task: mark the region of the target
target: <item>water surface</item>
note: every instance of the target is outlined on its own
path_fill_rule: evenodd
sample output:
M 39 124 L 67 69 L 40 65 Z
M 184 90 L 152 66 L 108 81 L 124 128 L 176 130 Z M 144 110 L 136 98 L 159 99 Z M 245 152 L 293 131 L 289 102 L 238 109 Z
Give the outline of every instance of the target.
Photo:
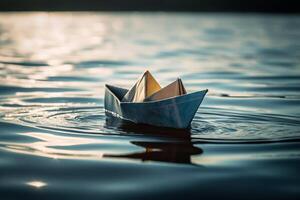
M 112 199 L 194 198 L 281 199 L 299 199 L 300 135 L 300 41 L 300 16 L 270 15 L 131 13 L 1 13 L 0 19 L 0 195 L 5 199 L 51 199 L 55 198 L 88 199 Z M 105 115 L 103 106 L 104 84 L 109 83 L 129 88 L 142 73 L 148 68 L 163 86 L 180 76 L 188 91 L 210 89 L 188 130 L 177 130 L 137 125 Z

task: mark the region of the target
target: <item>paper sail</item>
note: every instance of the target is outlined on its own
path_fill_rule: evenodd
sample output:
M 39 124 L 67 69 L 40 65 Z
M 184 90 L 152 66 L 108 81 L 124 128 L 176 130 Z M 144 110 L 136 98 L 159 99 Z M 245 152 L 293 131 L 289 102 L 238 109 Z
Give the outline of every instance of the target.
M 112 114 L 117 117 L 136 123 L 165 127 L 178 128 L 182 129 L 190 126 L 192 120 L 198 109 L 208 90 L 199 91 L 187 94 L 180 78 L 172 83 L 161 89 L 161 87 L 151 74 L 147 71 L 143 75 L 130 90 L 110 85 L 105 85 L 105 98 L 104 105 L 106 112 Z
M 161 89 L 161 87 L 159 84 L 151 74 L 149 71 L 146 71 L 143 75 L 136 83 L 126 94 L 123 98 L 122 101 L 125 102 L 142 102 L 144 101 L 146 97 L 150 96 Z
M 148 97 L 145 98 L 144 101 L 155 101 L 172 97 L 183 95 L 187 93 L 185 89 L 181 80 L 181 79 L 178 78 L 178 79 L 165 87 L 154 93 Z

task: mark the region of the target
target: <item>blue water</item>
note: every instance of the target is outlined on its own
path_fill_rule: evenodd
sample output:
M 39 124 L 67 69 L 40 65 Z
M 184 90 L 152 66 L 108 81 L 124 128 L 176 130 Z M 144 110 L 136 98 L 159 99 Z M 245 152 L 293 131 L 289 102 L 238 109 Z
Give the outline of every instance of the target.
M 300 16 L 239 14 L 115 13 L 0 13 L 0 199 L 55 199 L 59 198 L 82 199 L 139 199 L 170 198 L 185 199 L 189 198 L 268 199 L 299 199 L 300 193 L 300 119 Z M 129 88 L 145 70 L 150 70 L 163 86 L 181 76 L 187 91 L 210 89 L 188 130 L 174 130 L 133 124 L 105 115 L 103 106 L 104 84 L 109 83 Z

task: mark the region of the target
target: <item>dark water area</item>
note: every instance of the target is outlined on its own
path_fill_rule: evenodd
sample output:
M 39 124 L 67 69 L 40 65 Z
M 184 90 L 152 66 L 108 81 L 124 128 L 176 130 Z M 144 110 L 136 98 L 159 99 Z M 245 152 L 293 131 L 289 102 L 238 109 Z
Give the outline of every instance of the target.
M 0 19 L 0 199 L 149 199 L 162 198 L 166 199 L 213 198 L 240 199 L 299 199 L 300 195 L 300 92 L 300 16 L 239 14 L 91 13 L 1 13 Z M 103 106 L 104 84 L 109 83 L 129 88 L 142 73 L 148 68 L 163 86 L 181 76 L 188 92 L 210 89 L 192 122 L 190 129 L 184 130 L 167 129 L 129 123 L 112 116 L 106 116 Z

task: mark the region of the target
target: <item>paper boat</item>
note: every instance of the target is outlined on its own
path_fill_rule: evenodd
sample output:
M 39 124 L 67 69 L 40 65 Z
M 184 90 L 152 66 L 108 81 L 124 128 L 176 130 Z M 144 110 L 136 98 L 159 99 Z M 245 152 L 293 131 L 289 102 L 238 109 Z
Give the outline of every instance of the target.
M 181 129 L 188 128 L 190 124 L 208 90 L 199 91 L 187 94 L 187 93 L 180 79 L 177 80 L 163 88 L 162 88 L 150 73 L 147 70 L 143 75 L 130 90 L 112 85 L 105 85 L 105 110 L 110 113 L 125 120 L 128 120 L 138 124 L 145 124 L 163 127 L 177 128 Z

